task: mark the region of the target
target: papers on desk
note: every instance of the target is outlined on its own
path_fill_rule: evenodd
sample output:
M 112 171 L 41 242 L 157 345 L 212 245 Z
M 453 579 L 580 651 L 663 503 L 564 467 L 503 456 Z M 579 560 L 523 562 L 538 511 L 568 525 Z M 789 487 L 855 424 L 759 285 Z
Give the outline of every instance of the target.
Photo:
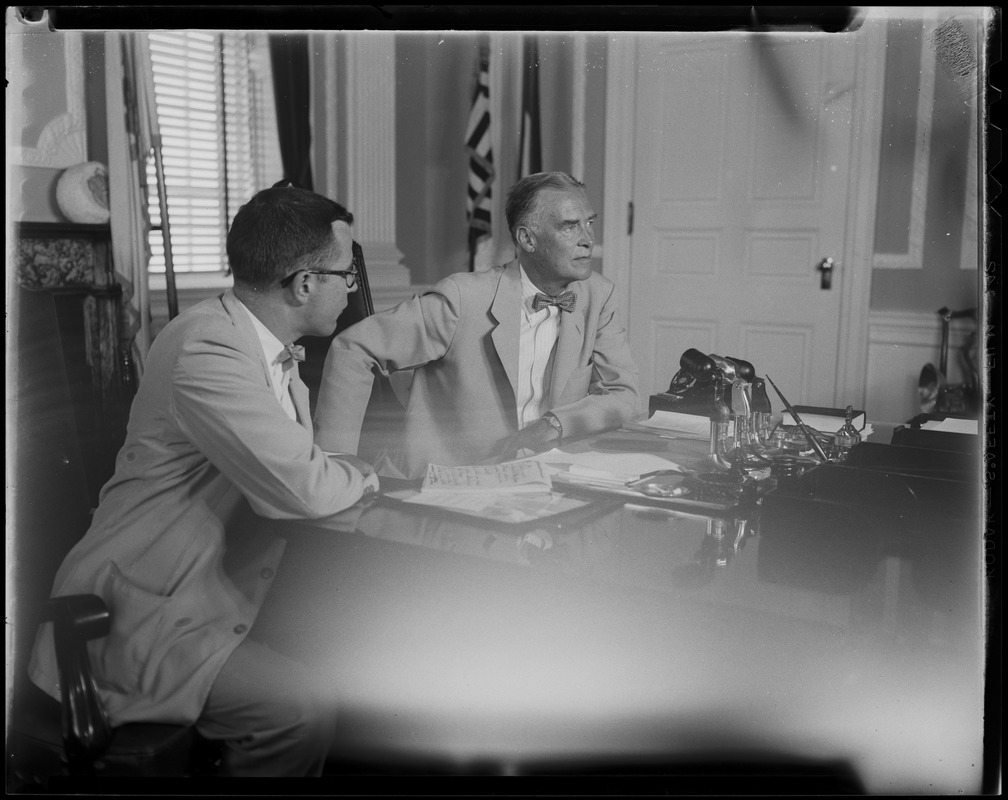
M 420 491 L 403 490 L 384 493 L 389 499 L 475 520 L 509 526 L 551 522 L 555 524 L 572 513 L 594 508 L 599 504 L 588 500 L 552 493 L 550 474 L 558 468 L 535 459 L 521 459 L 496 465 L 458 466 L 429 465 Z
M 691 471 L 680 464 L 656 455 L 641 452 L 623 453 L 589 451 L 585 452 L 570 453 L 555 448 L 533 457 L 541 461 L 549 473 L 555 490 L 564 491 L 577 487 L 633 495 L 633 490 L 628 489 L 627 484 L 638 480 L 641 476 L 657 472 L 674 472 L 688 475 Z
M 576 484 L 597 488 L 626 490 L 626 484 L 648 473 L 665 470 L 685 473 L 689 471 L 680 464 L 652 454 L 636 452 L 630 453 L 596 452 L 569 453 L 556 448 L 529 458 L 493 465 L 447 467 L 439 465 L 430 465 L 420 492 L 407 491 L 390 494 L 394 500 L 462 513 L 500 522 L 521 523 L 559 514 L 584 506 L 584 502 L 561 495 L 551 495 L 553 476 L 560 476 L 565 485 Z
M 618 502 L 662 508 L 684 513 L 720 513 L 736 504 L 735 500 L 716 501 L 702 500 L 692 495 L 686 484 L 696 472 L 676 462 L 648 453 L 579 452 L 572 453 L 554 449 L 537 456 L 552 472 L 553 491 L 589 497 L 608 498 Z M 668 493 L 649 491 L 640 484 L 642 480 L 663 484 Z
M 531 458 L 494 465 L 466 466 L 446 466 L 429 464 L 421 489 L 422 493 L 464 493 L 469 494 L 550 492 L 550 481 L 540 462 Z
M 438 465 L 430 465 L 422 488 L 386 492 L 383 496 L 396 503 L 405 503 L 443 513 L 508 526 L 558 525 L 568 520 L 604 513 L 615 505 L 644 496 L 626 484 L 654 472 L 673 472 L 689 475 L 691 470 L 671 460 L 646 452 L 566 452 L 555 448 L 538 455 L 497 465 L 447 467 Z M 577 497 L 567 493 L 573 488 L 587 490 L 588 496 Z
M 978 420 L 967 419 L 947 418 L 943 420 L 930 420 L 921 424 L 921 430 L 928 430 L 950 432 L 954 433 L 978 435 L 979 429 Z
M 686 473 L 690 471 L 678 463 L 653 454 L 641 452 L 630 452 L 626 453 L 589 451 L 577 453 L 569 453 L 554 447 L 553 449 L 527 459 L 541 462 L 551 475 L 562 472 L 591 479 L 625 483 L 635 480 L 644 474 L 662 470 L 668 470 Z
M 535 522 L 585 508 L 589 505 L 585 500 L 551 493 L 547 487 L 546 493 L 537 492 L 523 493 L 436 491 L 422 491 L 417 493 L 404 491 L 389 494 L 392 499 L 407 503 L 435 508 L 498 523 L 518 524 Z
M 678 438 L 693 438 L 703 440 L 709 440 L 711 426 L 709 418 L 695 415 L 660 410 L 656 410 L 649 419 L 643 422 L 625 424 L 623 427 L 629 430 L 639 431 Z
M 404 490 L 384 493 L 386 497 L 394 501 L 424 507 L 433 511 L 506 526 L 558 523 L 574 512 L 587 511 L 598 506 L 598 502 L 552 493 L 551 474 L 559 468 L 536 459 L 521 459 L 497 465 L 455 466 L 430 465 L 420 491 Z

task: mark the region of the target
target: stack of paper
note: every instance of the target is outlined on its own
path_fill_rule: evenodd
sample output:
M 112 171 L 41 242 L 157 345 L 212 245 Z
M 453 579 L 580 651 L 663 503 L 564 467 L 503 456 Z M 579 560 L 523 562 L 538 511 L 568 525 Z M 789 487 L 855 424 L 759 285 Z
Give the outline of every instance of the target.
M 617 453 L 592 451 L 577 453 L 570 453 L 555 448 L 532 458 L 542 462 L 547 471 L 562 484 L 574 483 L 602 488 L 626 488 L 626 484 L 636 480 L 645 474 L 662 471 L 689 473 L 687 468 L 673 461 L 649 453 Z
M 956 433 L 977 435 L 979 430 L 978 420 L 969 419 L 947 418 L 943 420 L 931 420 L 924 422 L 921 426 L 921 430 L 929 430 L 951 432 Z
M 623 426 L 627 429 L 672 436 L 679 438 L 692 438 L 707 440 L 710 434 L 710 420 L 706 417 L 669 411 L 657 410 L 646 421 L 638 423 L 630 423 Z

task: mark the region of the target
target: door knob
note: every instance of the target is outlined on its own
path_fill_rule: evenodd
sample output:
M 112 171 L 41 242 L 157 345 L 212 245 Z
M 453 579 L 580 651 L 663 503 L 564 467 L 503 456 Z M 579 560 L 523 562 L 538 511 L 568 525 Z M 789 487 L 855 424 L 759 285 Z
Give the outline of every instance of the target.
M 816 265 L 816 269 L 820 271 L 821 279 L 821 290 L 827 290 L 831 289 L 832 275 L 835 264 L 834 260 L 830 257 L 826 257 Z

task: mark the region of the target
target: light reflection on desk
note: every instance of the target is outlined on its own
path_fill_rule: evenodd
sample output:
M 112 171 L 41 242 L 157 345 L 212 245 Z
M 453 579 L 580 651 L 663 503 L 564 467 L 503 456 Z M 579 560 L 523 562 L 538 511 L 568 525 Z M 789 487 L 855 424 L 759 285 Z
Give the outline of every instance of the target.
M 977 615 L 950 617 L 915 596 L 900 558 L 880 558 L 858 592 L 825 592 L 760 580 L 760 535 L 743 537 L 736 551 L 732 531 L 715 541 L 708 519 L 625 506 L 575 528 L 512 532 L 482 528 L 375 504 L 361 514 L 355 534 L 288 524 L 288 552 L 254 633 L 316 667 L 341 716 L 340 753 L 393 761 L 439 757 L 464 773 L 474 764 L 493 764 L 503 772 L 523 772 L 549 761 L 589 764 L 624 759 L 686 760 L 732 753 L 784 753 L 793 758 L 842 759 L 853 767 L 869 792 L 938 792 L 977 789 L 981 768 L 982 698 Z

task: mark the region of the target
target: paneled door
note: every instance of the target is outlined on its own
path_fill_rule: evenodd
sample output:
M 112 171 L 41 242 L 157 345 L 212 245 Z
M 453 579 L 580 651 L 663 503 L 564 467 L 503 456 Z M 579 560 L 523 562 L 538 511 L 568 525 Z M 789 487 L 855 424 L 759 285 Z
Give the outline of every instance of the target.
M 685 348 L 743 358 L 753 363 L 759 375 L 770 375 L 792 403 L 832 405 L 836 400 L 843 286 L 850 264 L 844 251 L 849 205 L 856 58 L 855 37 L 838 34 L 766 34 L 734 33 L 644 35 L 637 39 L 633 163 L 633 231 L 630 241 L 628 334 L 640 367 L 645 395 L 666 389 Z

